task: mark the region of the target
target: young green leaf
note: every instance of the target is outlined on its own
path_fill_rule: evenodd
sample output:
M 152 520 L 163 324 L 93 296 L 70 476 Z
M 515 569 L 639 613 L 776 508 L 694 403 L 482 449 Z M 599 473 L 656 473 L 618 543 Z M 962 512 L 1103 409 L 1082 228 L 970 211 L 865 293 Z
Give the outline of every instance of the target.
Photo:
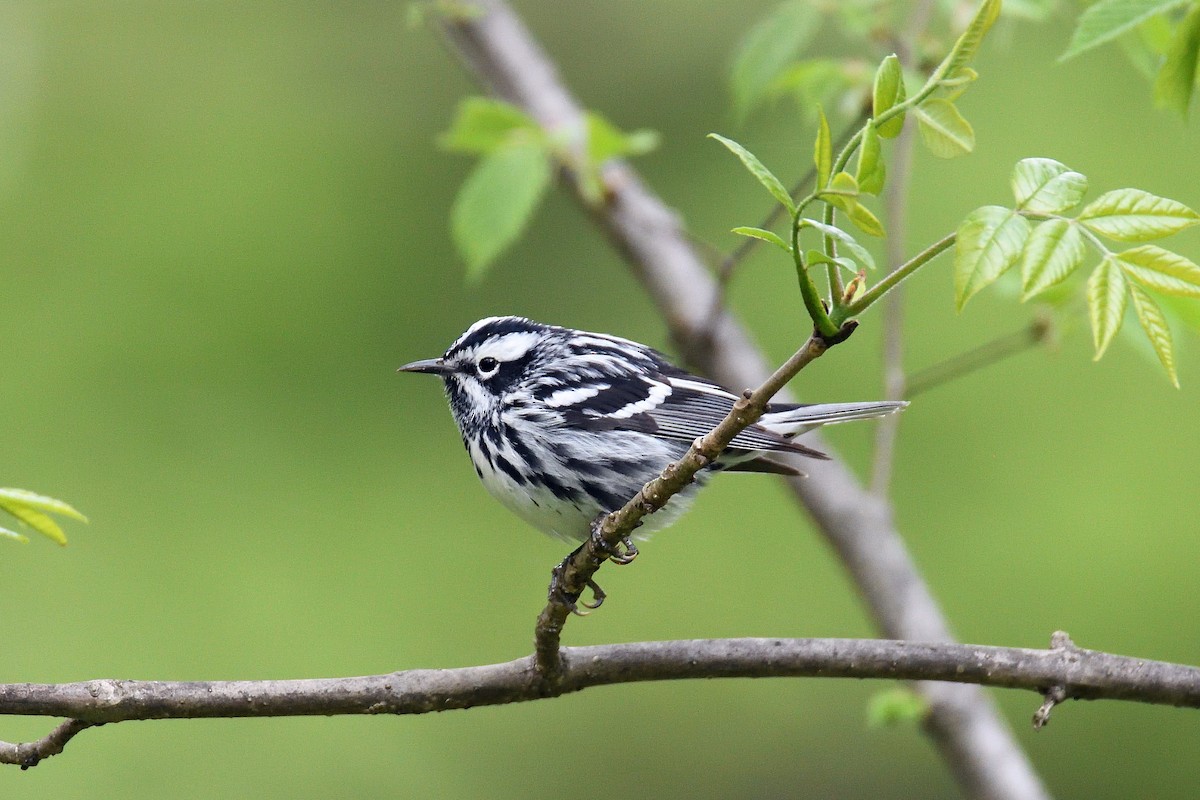
M 1119 253 L 1116 257 L 1127 276 L 1146 287 L 1166 294 L 1200 299 L 1200 266 L 1182 256 L 1153 245 L 1145 245 Z
M 857 273 L 857 266 L 853 260 L 845 257 L 839 257 L 831 258 L 822 251 L 813 249 L 805 250 L 804 257 L 804 261 L 807 266 L 811 267 L 817 265 L 832 264 L 848 271 L 853 275 Z
M 1094 270 L 1087 283 L 1087 300 L 1095 348 L 1095 360 L 1099 360 L 1121 326 L 1125 311 L 1127 299 L 1127 283 L 1114 258 L 1107 255 L 1098 267 Z
M 894 53 L 883 59 L 875 74 L 873 88 L 873 107 L 872 116 L 876 119 L 906 99 L 906 91 L 901 66 L 898 58 Z M 893 138 L 901 132 L 904 121 L 904 114 L 900 113 L 878 124 L 878 135 L 884 138 Z
M 1200 51 L 1200 3 L 1194 5 L 1179 25 L 1167 51 L 1165 59 L 1156 79 L 1154 87 L 1154 98 L 1158 105 L 1176 110 L 1182 116 L 1186 118 L 1196 81 L 1198 55 Z
M 790 245 L 778 235 L 770 231 L 755 227 L 743 226 L 732 229 L 731 233 L 756 239 L 773 244 L 781 249 L 785 252 L 790 254 L 792 250 Z
M 10 530 L 6 528 L 0 527 L 0 536 L 10 538 L 22 543 L 28 543 L 28 537 L 15 531 Z
M 0 507 L 23 523 L 46 536 L 58 544 L 63 546 L 67 545 L 67 537 L 57 522 L 47 514 L 26 505 L 4 501 L 0 501 Z
M 738 143 L 732 140 L 715 133 L 711 133 L 707 136 L 718 141 L 739 158 L 745 168 L 794 216 L 796 212 L 796 204 L 788 191 L 774 174 L 769 171 L 755 156 Z
M 973 59 L 984 37 L 999 15 L 1001 8 L 1001 0 L 984 0 L 973 18 L 956 42 L 951 51 L 939 66 L 934 74 L 942 78 L 953 75 Z
M 952 158 L 970 153 L 975 147 L 975 135 L 971 126 L 961 115 L 951 102 L 941 99 L 932 99 L 924 102 L 913 111 L 919 121 L 919 129 L 924 143 L 934 155 L 943 158 Z
M 820 25 L 821 17 L 815 6 L 805 0 L 794 0 L 780 5 L 769 15 L 754 26 L 741 42 L 734 60 L 731 73 L 731 87 L 736 113 L 741 119 L 765 97 L 766 90 L 779 73 L 802 52 L 815 35 Z
M 525 136 L 541 136 L 541 130 L 532 119 L 518 108 L 506 102 L 482 97 L 467 97 L 459 103 L 455 119 L 450 129 L 439 137 L 439 146 L 447 150 L 468 153 L 485 154 L 493 151 L 510 141 L 516 131 L 524 131 Z
M 1156 196 L 1141 190 L 1129 188 L 1107 192 L 1085 207 L 1077 219 L 1091 231 L 1115 240 L 1140 242 L 1168 236 L 1200 222 L 1200 214 L 1176 201 Z
M 1037 225 L 1030 234 L 1021 257 L 1022 293 L 1021 300 L 1025 301 L 1060 283 L 1082 264 L 1085 254 L 1085 242 L 1077 226 L 1070 221 L 1062 219 L 1052 219 Z
M 859 203 L 854 203 L 846 212 L 848 217 L 860 230 L 869 235 L 882 238 L 886 236 L 885 230 L 878 218 L 866 207 Z
M 863 136 L 859 151 L 857 167 L 855 177 L 859 187 L 860 191 L 874 195 L 878 195 L 883 188 L 886 176 L 884 163 L 882 157 L 880 138 L 872 119 L 868 120 L 863 130 Z
M 856 179 L 847 172 L 843 171 L 835 174 L 830 182 L 829 190 L 820 196 L 837 207 L 848 212 L 857 202 L 859 188 Z
M 79 511 L 64 501 L 22 489 L 8 488 L 0 488 L 0 507 L 8 508 L 5 504 L 16 504 L 42 511 L 57 514 L 85 523 L 89 520 Z
M 1059 58 L 1061 62 L 1116 38 L 1153 16 L 1183 4 L 1187 0 L 1100 0 L 1081 13 L 1068 48 Z
M 642 155 L 656 148 L 659 140 L 657 132 L 643 129 L 627 133 L 622 131 L 602 116 L 590 111 L 585 114 L 588 137 L 588 162 L 595 167 L 612 158 L 621 158 Z
M 1164 314 L 1153 298 L 1143 289 L 1135 285 L 1129 285 L 1130 298 L 1141 327 L 1146 334 L 1173 385 L 1180 388 L 1176 371 L 1171 333 Z
M 87 523 L 87 519 L 82 513 L 63 501 L 22 489 L 4 488 L 0 490 L 0 509 L 8 513 L 30 527 L 61 545 L 67 545 L 67 538 L 58 523 L 48 515 L 52 513 Z M 21 541 L 28 541 L 26 536 L 0 527 L 0 534 Z
M 1055 160 L 1044 158 L 1027 158 L 1018 162 L 1013 171 L 1011 183 L 1018 208 L 1041 214 L 1059 214 L 1077 206 L 1086 192 L 1088 184 L 1086 177 Z
M 1014 211 L 998 206 L 984 206 L 970 213 L 960 226 L 957 233 L 954 270 L 957 309 L 961 311 L 967 301 L 982 289 L 996 280 L 1018 260 L 1029 236 L 1029 226 L 1026 220 Z
M 818 107 L 818 131 L 814 146 L 814 163 L 816 171 L 818 190 L 826 187 L 832 172 L 832 137 L 827 119 L 822 108 Z
M 467 263 L 468 280 L 478 281 L 495 258 L 517 239 L 549 186 L 551 175 L 550 158 L 540 143 L 532 141 L 518 141 L 484 156 L 460 188 L 451 210 L 451 225 L 454 242 Z
M 869 727 L 878 728 L 898 725 L 919 723 L 927 716 L 930 710 L 928 701 L 908 688 L 898 687 L 876 693 L 869 700 L 867 710 L 867 723 Z
M 869 251 L 865 248 L 849 233 L 841 229 L 815 220 L 805 218 L 801 220 L 801 227 L 810 227 L 825 235 L 831 236 L 846 246 L 857 262 L 869 269 L 875 269 L 875 262 Z

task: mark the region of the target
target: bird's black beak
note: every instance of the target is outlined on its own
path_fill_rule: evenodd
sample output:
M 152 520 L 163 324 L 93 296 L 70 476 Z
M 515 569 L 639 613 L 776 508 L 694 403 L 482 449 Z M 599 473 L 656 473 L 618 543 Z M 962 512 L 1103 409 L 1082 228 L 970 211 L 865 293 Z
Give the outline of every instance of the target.
M 440 375 L 445 375 L 452 372 L 453 368 L 445 363 L 442 358 L 420 360 L 410 363 L 398 368 L 398 372 L 430 373 Z

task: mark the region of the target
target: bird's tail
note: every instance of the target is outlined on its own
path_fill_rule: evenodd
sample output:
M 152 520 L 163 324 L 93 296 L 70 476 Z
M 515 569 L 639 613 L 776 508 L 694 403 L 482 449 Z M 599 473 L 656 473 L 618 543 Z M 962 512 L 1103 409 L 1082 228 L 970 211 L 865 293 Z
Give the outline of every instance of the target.
M 848 421 L 877 418 L 891 414 L 907 406 L 907 401 L 877 401 L 865 402 L 835 403 L 791 406 L 765 414 L 758 424 L 774 432 L 790 437 L 803 433 L 824 425 Z

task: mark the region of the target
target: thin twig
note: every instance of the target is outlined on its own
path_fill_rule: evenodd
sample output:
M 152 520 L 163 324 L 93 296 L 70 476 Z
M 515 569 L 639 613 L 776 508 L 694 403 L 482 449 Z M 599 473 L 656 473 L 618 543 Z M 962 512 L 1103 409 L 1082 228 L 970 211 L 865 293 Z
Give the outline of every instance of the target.
M 885 190 L 885 205 L 889 234 L 885 244 L 889 269 L 896 270 L 904 262 L 907 227 L 907 202 L 909 191 L 914 140 L 914 127 L 910 125 L 903 128 L 893 148 L 890 180 Z M 903 363 L 904 305 L 904 288 L 899 286 L 883 298 L 882 314 L 883 340 L 883 378 L 885 399 L 897 400 L 904 397 L 906 381 Z M 887 496 L 893 470 L 896 441 L 900 423 L 899 415 L 892 415 L 880 421 L 876 428 L 875 446 L 871 477 L 871 491 L 882 498 Z
M 850 321 L 839 338 L 830 341 L 814 333 L 796 353 L 755 390 L 747 390 L 721 422 L 708 433 L 696 439 L 681 458 L 664 469 L 659 477 L 649 482 L 622 507 L 600 520 L 591 537 L 556 569 L 547 604 L 539 616 L 535 630 L 536 663 L 546 680 L 553 684 L 560 680 L 563 666 L 559 652 L 561 631 L 575 607 L 574 602 L 589 585 L 596 571 L 640 524 L 643 518 L 663 508 L 671 498 L 692 482 L 696 473 L 716 460 L 737 434 L 756 422 L 762 415 L 769 401 L 806 366 L 851 334 L 858 323 Z
M 885 190 L 884 204 L 890 233 L 885 244 L 889 269 L 895 270 L 903 264 L 908 227 L 908 198 L 910 191 L 915 133 L 913 124 L 902 128 L 893 148 L 889 182 Z M 883 381 L 885 398 L 895 400 L 903 398 L 906 390 L 906 376 L 903 365 L 904 347 L 904 291 L 902 285 L 884 297 L 882 311 L 883 343 Z M 876 496 L 886 497 L 890 487 L 895 460 L 896 443 L 901 422 L 899 415 L 893 415 L 880 421 L 877 427 L 871 477 L 871 490 Z M 919 0 L 914 7 L 904 32 L 894 43 L 898 60 L 904 70 L 914 70 L 918 64 L 914 47 L 928 27 L 934 8 L 934 0 Z
M 19 765 L 23 771 L 35 766 L 43 760 L 61 753 L 69 741 L 85 729 L 97 726 L 104 723 L 72 719 L 68 719 L 57 726 L 46 736 L 33 742 L 23 743 L 0 742 L 0 763 Z
M 904 397 L 908 399 L 948 382 L 993 365 L 1010 357 L 1052 340 L 1054 335 L 1053 319 L 1046 314 L 1035 318 L 1022 330 L 997 338 L 966 352 L 914 373 L 909 379 Z

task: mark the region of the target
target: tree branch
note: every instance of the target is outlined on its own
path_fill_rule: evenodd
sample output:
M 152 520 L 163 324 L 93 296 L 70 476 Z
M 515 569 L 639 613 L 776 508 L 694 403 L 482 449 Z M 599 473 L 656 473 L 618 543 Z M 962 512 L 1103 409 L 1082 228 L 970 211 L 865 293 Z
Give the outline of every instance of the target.
M 727 309 L 711 314 L 719 291 L 685 236 L 677 214 L 646 188 L 632 169 L 618 160 L 604 165 L 605 204 L 580 203 L 626 259 L 657 305 L 684 358 L 729 387 L 758 385 L 769 372 L 764 357 Z M 926 641 L 952 640 L 948 624 L 893 525 L 891 506 L 868 493 L 840 460 L 810 464 L 808 478 L 788 483 L 846 566 L 882 632 L 888 637 Z M 502 0 L 475 0 L 482 13 L 470 20 L 446 20 L 442 28 L 457 54 L 479 80 L 501 98 L 516 104 L 546 128 L 584 130 L 582 110 L 559 80 L 555 68 L 514 13 Z M 970 797 L 1039 800 L 1049 796 L 989 698 L 976 688 L 927 684 L 916 686 L 932 707 L 927 728 L 965 793 Z M 577 198 L 581 198 L 577 176 L 564 169 L 563 178 Z M 810 433 L 810 443 L 828 453 L 831 449 Z
M 97 726 L 103 723 L 85 721 L 77 719 L 68 719 L 58 725 L 46 736 L 34 742 L 16 744 L 0 741 L 0 763 L 18 765 L 24 770 L 35 766 L 46 758 L 60 754 L 71 739 L 79 733 L 88 728 Z
M 1031 690 L 1059 702 L 1069 699 L 1111 699 L 1200 708 L 1200 668 L 1115 655 L 1075 647 L 1064 634 L 1056 632 L 1051 649 L 1043 650 L 943 643 L 864 639 L 779 639 L 749 638 L 665 641 L 562 648 L 562 678 L 550 692 L 540 678 L 533 655 L 504 663 L 452 669 L 417 669 L 364 677 L 246 681 L 166 681 L 98 680 L 61 684 L 0 684 L 0 714 L 71 717 L 35 744 L 0 744 L 0 762 L 30 766 L 61 751 L 71 737 L 91 726 L 134 720 L 373 714 L 409 715 L 529 701 L 605 685 L 680 679 L 799 677 L 947 681 Z

